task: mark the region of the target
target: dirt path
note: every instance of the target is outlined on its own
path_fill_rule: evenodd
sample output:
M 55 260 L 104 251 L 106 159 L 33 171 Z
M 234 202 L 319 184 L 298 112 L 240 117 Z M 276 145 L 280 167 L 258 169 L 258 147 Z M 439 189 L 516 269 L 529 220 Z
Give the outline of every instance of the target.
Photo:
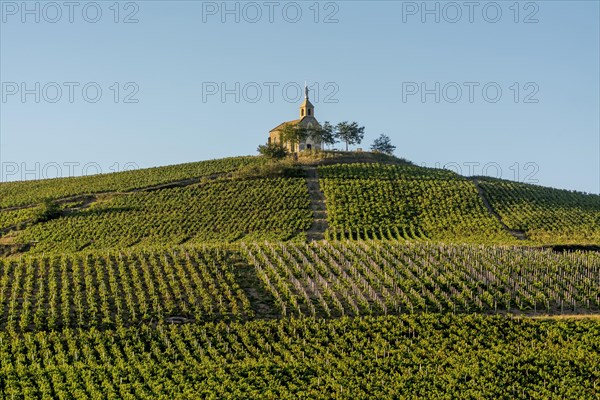
M 526 240 L 527 236 L 525 232 L 520 230 L 516 230 L 512 229 L 506 225 L 503 221 L 501 217 L 493 208 L 489 202 L 484 191 L 480 186 L 477 178 L 471 178 L 477 190 L 479 195 L 488 211 L 495 217 L 506 231 L 514 237 L 520 240 Z
M 327 212 L 325 202 L 325 198 L 320 188 L 317 170 L 316 166 L 305 166 L 304 169 L 307 175 L 306 181 L 311 202 L 311 208 L 313 211 L 313 224 L 307 233 L 307 237 L 309 241 L 321 240 L 324 239 L 324 234 L 328 227 L 327 220 Z

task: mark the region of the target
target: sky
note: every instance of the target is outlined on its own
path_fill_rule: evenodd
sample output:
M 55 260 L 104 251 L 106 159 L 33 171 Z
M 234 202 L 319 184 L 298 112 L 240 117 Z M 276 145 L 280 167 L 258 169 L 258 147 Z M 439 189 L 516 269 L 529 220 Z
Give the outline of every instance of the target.
M 448 168 L 465 175 L 486 175 L 541 185 L 595 193 L 600 193 L 600 48 L 599 1 L 426 1 L 242 1 L 238 2 L 186 1 L 27 1 L 0 1 L 0 158 L 2 181 L 94 174 L 256 153 L 256 147 L 267 141 L 268 131 L 283 121 L 298 118 L 304 83 L 308 84 L 318 121 L 355 121 L 366 128 L 364 142 L 357 146 L 366 150 L 381 133 L 389 136 L 396 147 L 395 154 L 419 165 Z

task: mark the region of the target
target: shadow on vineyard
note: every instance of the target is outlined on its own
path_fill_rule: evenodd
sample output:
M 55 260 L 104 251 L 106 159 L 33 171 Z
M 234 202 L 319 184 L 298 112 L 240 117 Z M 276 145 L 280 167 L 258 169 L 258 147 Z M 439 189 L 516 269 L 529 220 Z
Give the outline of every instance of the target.
M 281 314 L 275 305 L 275 299 L 272 295 L 261 283 L 257 275 L 254 267 L 248 264 L 246 260 L 240 253 L 236 253 L 233 257 L 236 261 L 233 269 L 237 282 L 249 300 L 252 311 L 252 315 L 257 319 L 273 319 L 280 318 Z
M 568 252 L 589 251 L 600 252 L 600 245 L 552 245 L 547 247 L 552 249 L 552 250 L 560 253 L 563 252 Z

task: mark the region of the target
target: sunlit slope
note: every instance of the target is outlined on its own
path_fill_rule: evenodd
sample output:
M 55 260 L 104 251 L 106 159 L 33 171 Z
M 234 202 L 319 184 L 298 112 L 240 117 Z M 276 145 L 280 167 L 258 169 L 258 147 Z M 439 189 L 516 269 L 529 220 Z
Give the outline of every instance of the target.
M 428 239 L 457 241 L 514 242 L 514 238 L 506 231 L 495 217 L 487 210 L 472 181 L 446 170 L 431 169 L 411 166 L 372 164 L 341 164 L 319 167 L 319 173 L 321 186 L 326 198 L 329 226 L 328 237 L 333 238 L 385 238 Z
M 250 164 L 263 163 L 264 159 L 257 157 L 237 157 L 168 166 L 105 174 L 79 177 L 0 183 L 0 208 L 28 205 L 34 205 L 47 198 L 54 199 L 84 194 L 117 191 L 126 191 L 188 179 L 229 172 Z
M 183 188 L 175 188 L 113 196 L 96 202 L 88 208 L 75 211 L 49 221 L 34 224 L 17 233 L 14 241 L 20 243 L 34 243 L 31 252 L 53 251 L 76 251 L 85 248 L 124 248 L 134 245 L 175 244 L 187 242 L 209 242 L 213 241 L 230 242 L 238 240 L 289 240 L 302 235 L 310 226 L 312 218 L 305 179 L 300 178 L 276 178 L 249 180 L 219 180 Z
M 397 241 L 323 241 L 310 243 L 271 242 L 148 247 L 144 248 L 86 251 L 69 254 L 29 255 L 0 260 L 0 330 L 18 333 L 63 330 L 67 328 L 94 329 L 115 329 L 146 323 L 205 322 L 296 317 L 337 318 L 345 316 L 385 315 L 428 312 L 451 313 L 521 313 L 532 314 L 597 313 L 600 309 L 600 254 L 593 252 L 558 253 L 547 250 L 464 244 L 458 245 Z
M 27 208 L 23 209 L 8 210 L 0 211 L 0 229 L 8 228 L 14 226 L 16 229 L 21 224 L 23 224 L 35 217 L 36 212 L 36 208 Z
M 276 305 L 282 315 L 300 315 L 332 317 L 431 311 L 440 312 L 525 312 L 529 313 L 598 312 L 600 308 L 600 283 L 596 278 L 600 272 L 600 254 L 593 252 L 555 253 L 550 250 L 530 249 L 522 247 L 491 246 L 464 244 L 442 244 L 399 241 L 351 241 L 315 242 L 311 244 L 264 244 L 242 245 L 242 252 L 254 268 L 263 285 L 276 300 Z
M 373 317 L 335 320 L 293 319 L 241 323 L 171 326 L 145 325 L 111 331 L 87 331 L 45 332 L 20 338 L 0 332 L 0 356 L 4 364 L 0 372 L 2 398 L 9 399 L 36 398 L 85 399 L 188 399 L 197 398 L 282 399 L 305 398 L 315 399 L 460 398 L 493 398 L 596 399 L 597 395 L 598 368 L 600 363 L 597 338 L 600 334 L 598 321 L 587 320 L 549 321 L 512 319 L 505 316 L 468 315 L 464 316 L 427 314 L 398 317 Z
M 450 171 L 413 166 L 406 163 L 348 163 L 353 160 L 346 155 L 343 163 L 332 163 L 335 159 L 321 160 L 327 164 L 305 172 L 290 163 L 274 163 L 260 157 L 243 157 L 89 177 L 0 184 L 1 204 L 13 207 L 0 210 L 0 244 L 3 254 L 19 252 L 78 251 L 84 249 L 104 249 L 166 244 L 251 241 L 304 241 L 308 237 L 324 237 L 328 239 L 380 239 L 427 240 L 450 243 L 479 243 L 532 245 L 549 244 L 600 244 L 600 196 L 583 194 L 485 178 L 465 178 Z M 43 214 L 46 198 L 55 199 L 56 210 L 50 215 Z M 320 184 L 315 188 L 309 176 Z
M 345 154 L 343 159 L 314 160 L 302 170 L 290 164 L 269 163 L 259 157 L 222 160 L 148 170 L 136 179 L 119 174 L 77 179 L 0 185 L 3 208 L 0 212 L 0 260 L 0 398 L 185 398 L 225 396 L 240 398 L 386 398 L 401 397 L 450 398 L 458 396 L 477 398 L 596 398 L 599 372 L 600 252 L 580 250 L 557 251 L 532 244 L 597 241 L 598 197 L 504 182 L 509 189 L 493 187 L 497 180 L 465 178 L 448 171 L 421 168 L 390 160 L 390 164 L 355 164 L 372 161 Z M 328 224 L 327 240 L 307 241 L 316 231 L 322 235 Z M 529 238 L 519 240 L 520 230 Z
M 489 200 L 491 205 L 501 217 L 504 223 L 512 229 L 522 230 L 531 240 L 542 243 L 595 244 L 600 244 L 600 196 L 544 187 L 540 186 L 487 178 L 477 178 L 481 186 Z

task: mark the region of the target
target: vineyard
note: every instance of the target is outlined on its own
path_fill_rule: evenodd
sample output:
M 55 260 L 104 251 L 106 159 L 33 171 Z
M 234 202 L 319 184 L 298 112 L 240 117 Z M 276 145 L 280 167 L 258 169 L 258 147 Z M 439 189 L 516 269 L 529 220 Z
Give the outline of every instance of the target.
M 184 180 L 203 177 L 230 172 L 247 165 L 265 163 L 263 159 L 255 157 L 237 157 L 206 161 L 114 173 L 77 177 L 0 183 L 0 207 L 4 208 L 31 205 L 35 205 L 45 199 L 56 199 L 83 194 L 122 191 L 126 191 Z
M 246 318 L 252 316 L 249 300 L 237 283 L 233 267 L 236 260 L 225 250 L 188 249 L 153 252 L 142 251 L 125 254 L 121 252 L 99 254 L 93 252 L 85 255 L 29 257 L 10 261 L 0 261 L 0 321 L 2 330 L 10 332 L 43 331 L 61 330 L 66 328 L 103 329 L 169 320 L 202 322 Z
M 274 297 L 282 315 L 299 316 L 303 315 L 333 317 L 396 313 L 412 313 L 417 311 L 452 312 L 536 312 L 553 313 L 576 312 L 596 312 L 600 310 L 600 254 L 584 252 L 558 254 L 547 250 L 469 245 L 450 245 L 426 243 L 378 241 L 348 241 L 305 244 L 258 244 L 246 245 L 242 248 L 264 285 Z
M 107 248 L 124 248 L 134 245 L 221 241 L 229 242 L 241 239 L 250 240 L 291 240 L 309 228 L 313 219 L 305 181 L 300 178 L 278 178 L 274 179 L 236 181 L 228 180 L 215 181 L 195 186 L 167 189 L 150 192 L 140 192 L 110 197 L 96 203 L 91 207 L 54 220 L 33 225 L 21 232 L 16 240 L 23 243 L 35 242 L 32 252 L 56 251 L 76 251 L 86 248 L 100 249 Z
M 506 232 L 498 221 L 489 213 L 472 182 L 448 171 L 406 166 L 375 164 L 340 164 L 319 167 L 320 182 L 327 201 L 329 229 L 326 236 L 331 239 L 375 238 L 384 239 L 426 239 L 478 242 L 512 243 L 514 239 Z
M 49 197 L 60 198 L 61 216 L 46 221 L 34 219 L 40 206 L 0 210 L 0 227 L 3 243 L 28 246 L 30 252 L 64 251 L 69 252 L 85 249 L 110 249 L 149 245 L 264 240 L 272 241 L 305 240 L 314 218 L 305 178 L 260 178 L 261 165 L 267 165 L 258 158 L 244 157 L 122 173 L 131 178 L 122 179 L 116 174 L 80 178 L 0 184 L 0 192 L 12 193 L 9 197 L 0 197 L 5 204 L 36 201 Z M 480 178 L 477 184 L 448 170 L 431 169 L 405 164 L 351 163 L 318 166 L 319 183 L 325 199 L 328 228 L 320 236 L 330 240 L 375 239 L 523 245 L 544 244 L 600 244 L 600 201 L 597 195 L 586 195 L 505 181 Z M 135 190 L 131 188 L 171 182 L 177 178 L 193 179 L 183 187 L 156 187 L 152 190 Z M 67 194 L 96 192 L 89 202 L 75 197 L 70 203 Z M 202 179 L 229 171 L 234 178 Z M 523 232 L 522 241 L 513 236 L 513 232 Z M 100 193 L 117 188 L 121 191 Z M 20 184 L 23 190 L 13 193 Z
M 501 316 L 462 316 L 423 314 L 418 316 L 346 318 L 328 321 L 293 319 L 224 324 L 143 326 L 109 331 L 85 331 L 43 332 L 20 337 L 0 332 L 0 377 L 2 397 L 9 399 L 137 399 L 242 398 L 246 399 L 311 398 L 482 398 L 597 399 L 600 364 L 600 324 L 592 320 L 566 321 L 519 320 Z
M 68 328 L 89 329 L 109 329 L 169 321 L 195 322 L 245 320 L 267 316 L 290 318 L 304 317 L 329 318 L 426 312 L 453 313 L 502 313 L 506 312 L 534 314 L 594 313 L 600 311 L 600 254 L 590 252 L 556 253 L 547 250 L 471 245 L 450 245 L 427 243 L 380 241 L 354 242 L 322 242 L 299 244 L 279 242 L 248 243 L 206 246 L 190 245 L 168 248 L 121 251 L 90 251 L 67 255 L 41 255 L 0 260 L 0 329 L 15 333 L 64 330 Z
M 600 245 L 600 197 L 487 178 L 465 178 L 446 170 L 421 168 L 399 159 L 377 157 L 354 160 L 349 152 L 303 168 L 292 163 L 267 163 L 263 158 L 242 157 L 96 176 L 0 184 L 0 399 L 138 399 L 238 398 L 251 399 L 339 398 L 596 399 L 600 391 L 600 253 L 583 246 L 541 248 L 540 244 Z
M 489 198 L 492 205 L 510 228 L 524 231 L 534 241 L 545 243 L 559 243 L 596 244 L 600 243 L 600 196 L 591 194 L 585 194 L 513 182 L 482 178 L 479 183 Z
M 4 211 L 0 212 L 0 230 L 7 229 L 18 226 L 25 223 L 33 218 L 35 214 L 35 208 L 30 208 L 26 209 L 20 209 L 8 211 Z

